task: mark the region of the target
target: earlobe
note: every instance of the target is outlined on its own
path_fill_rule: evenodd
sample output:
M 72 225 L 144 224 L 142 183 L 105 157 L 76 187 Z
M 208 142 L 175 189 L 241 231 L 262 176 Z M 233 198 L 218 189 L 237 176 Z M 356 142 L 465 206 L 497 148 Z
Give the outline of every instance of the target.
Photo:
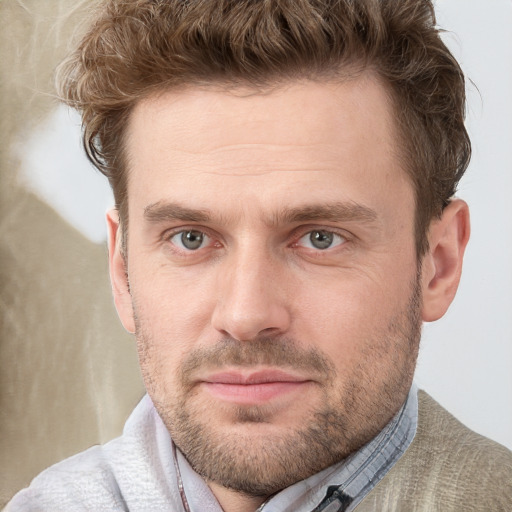
M 135 325 L 133 311 L 132 300 L 130 292 L 126 264 L 126 259 L 123 253 L 122 246 L 122 236 L 119 215 L 117 209 L 112 209 L 107 212 L 106 216 L 108 231 L 109 265 L 110 277 L 115 305 L 120 319 L 125 329 L 132 334 L 135 332 Z
M 429 248 L 422 262 L 422 296 L 423 300 L 422 313 L 423 320 L 428 322 L 437 320 L 443 316 L 453 300 L 459 284 L 462 268 L 464 252 L 469 239 L 470 230 L 469 213 L 468 205 L 460 199 L 454 199 L 444 210 L 440 219 L 433 220 L 428 232 Z

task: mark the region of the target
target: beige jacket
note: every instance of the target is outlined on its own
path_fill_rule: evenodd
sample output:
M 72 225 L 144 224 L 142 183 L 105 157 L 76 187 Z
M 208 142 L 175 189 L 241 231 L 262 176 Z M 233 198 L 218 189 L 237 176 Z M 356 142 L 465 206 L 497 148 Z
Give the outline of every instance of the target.
M 423 391 L 418 394 L 419 406 L 418 430 L 415 438 L 404 455 L 375 488 L 355 509 L 359 512 L 512 512 L 512 453 L 508 449 L 469 430 Z

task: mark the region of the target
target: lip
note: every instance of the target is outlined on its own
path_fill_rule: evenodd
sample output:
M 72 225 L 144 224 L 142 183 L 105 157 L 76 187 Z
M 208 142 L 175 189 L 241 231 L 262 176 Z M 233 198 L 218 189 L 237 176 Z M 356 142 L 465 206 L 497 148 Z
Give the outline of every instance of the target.
M 261 404 L 303 389 L 307 385 L 312 382 L 308 379 L 281 370 L 273 369 L 249 372 L 229 371 L 212 374 L 201 380 L 202 385 L 215 398 L 239 404 Z

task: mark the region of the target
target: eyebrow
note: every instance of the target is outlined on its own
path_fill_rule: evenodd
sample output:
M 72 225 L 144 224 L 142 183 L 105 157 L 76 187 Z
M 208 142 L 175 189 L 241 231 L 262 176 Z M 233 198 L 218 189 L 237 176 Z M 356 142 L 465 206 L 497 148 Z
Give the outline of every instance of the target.
M 378 217 L 376 211 L 364 205 L 352 202 L 336 202 L 332 203 L 307 205 L 283 209 L 263 220 L 269 226 L 276 226 L 300 222 L 315 221 L 323 221 L 340 222 L 345 221 L 360 222 L 366 224 L 371 224 L 377 221 Z M 211 222 L 214 217 L 208 209 L 198 209 L 186 207 L 177 203 L 160 201 L 149 205 L 144 208 L 144 218 L 151 223 L 157 223 L 173 221 L 194 222 Z M 223 215 L 220 220 L 225 220 Z
M 176 220 L 188 222 L 207 222 L 211 220 L 211 216 L 208 210 L 187 208 L 176 203 L 169 203 L 160 201 L 149 205 L 144 208 L 144 218 L 150 222 L 155 223 Z
M 276 217 L 272 219 L 272 223 L 286 222 L 289 223 L 319 220 L 331 221 L 335 222 L 344 221 L 355 221 L 365 223 L 374 223 L 378 218 L 376 211 L 364 205 L 352 202 L 337 202 L 315 205 L 309 205 L 290 208 L 284 208 Z

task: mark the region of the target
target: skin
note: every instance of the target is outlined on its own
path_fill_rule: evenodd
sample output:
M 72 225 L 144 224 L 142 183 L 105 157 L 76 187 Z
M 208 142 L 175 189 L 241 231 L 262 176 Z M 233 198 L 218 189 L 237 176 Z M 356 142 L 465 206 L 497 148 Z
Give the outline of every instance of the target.
M 422 320 L 431 321 L 443 315 L 453 298 L 459 281 L 463 254 L 469 234 L 468 206 L 454 199 L 429 229 L 430 250 L 419 263 L 414 244 L 414 191 L 399 162 L 392 109 L 384 87 L 369 75 L 336 84 L 311 82 L 291 83 L 263 93 L 245 89 L 195 88 L 164 92 L 138 103 L 131 115 L 127 135 L 129 218 L 127 254 L 123 256 L 117 211 L 109 212 L 111 278 L 117 310 L 127 331 L 136 332 L 141 366 L 147 390 L 178 447 L 207 482 L 225 512 L 254 510 L 271 494 L 340 460 L 376 435 L 403 404 L 413 377 Z M 185 231 L 198 246 L 191 249 L 182 244 Z M 324 431 L 328 450 L 314 444 Z M 320 249 L 310 233 L 328 244 Z

